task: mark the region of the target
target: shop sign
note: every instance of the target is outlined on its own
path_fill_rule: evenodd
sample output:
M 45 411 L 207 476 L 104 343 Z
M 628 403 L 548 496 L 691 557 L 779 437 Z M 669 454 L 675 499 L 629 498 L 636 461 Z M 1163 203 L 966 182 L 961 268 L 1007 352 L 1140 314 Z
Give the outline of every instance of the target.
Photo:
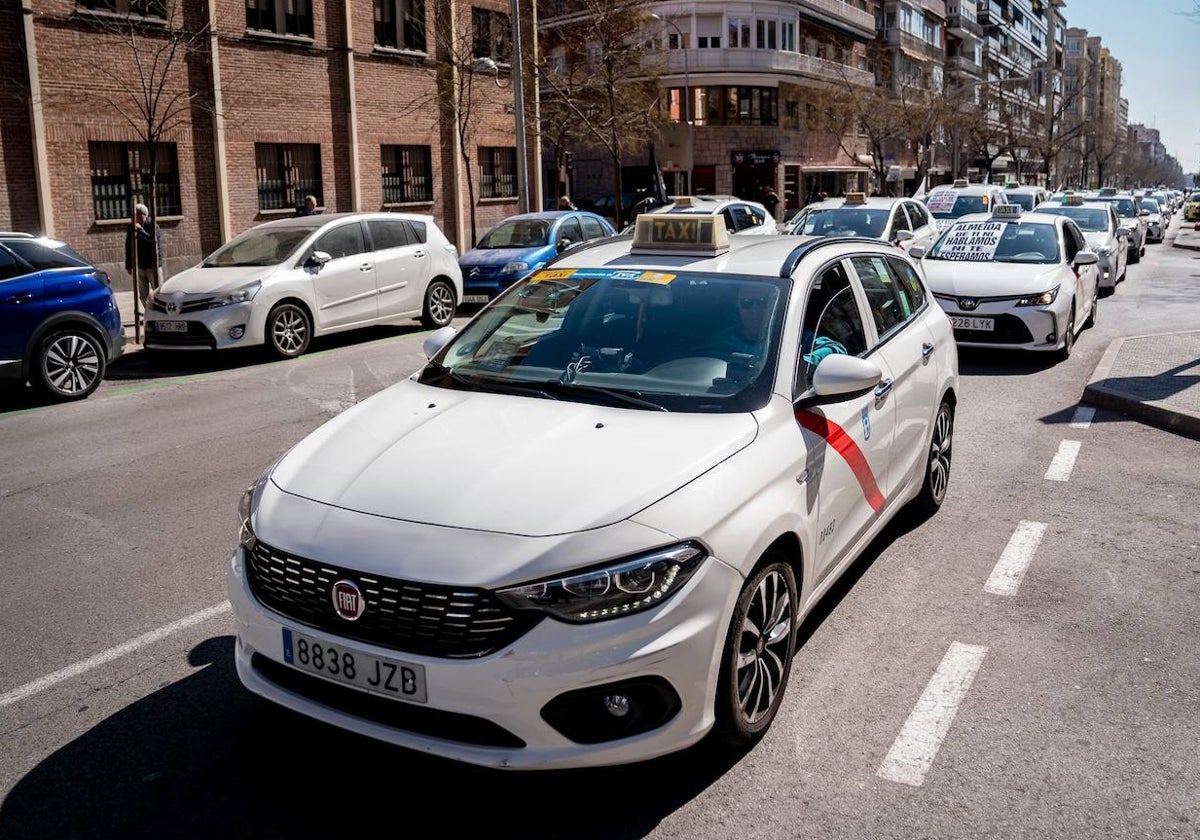
M 781 156 L 779 150 L 762 150 L 754 151 L 741 150 L 731 152 L 731 159 L 734 166 L 746 164 L 765 164 L 769 163 L 776 164 L 780 164 Z

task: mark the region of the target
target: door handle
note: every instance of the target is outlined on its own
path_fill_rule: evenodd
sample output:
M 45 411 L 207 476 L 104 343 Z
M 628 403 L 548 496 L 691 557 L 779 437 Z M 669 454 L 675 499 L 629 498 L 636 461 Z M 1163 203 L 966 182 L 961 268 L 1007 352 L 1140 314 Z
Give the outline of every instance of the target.
M 921 352 L 923 363 L 928 361 L 928 360 L 935 350 L 935 344 L 926 341 L 922 346 L 922 352 Z
M 370 271 L 374 267 L 372 263 L 364 263 L 360 265 L 360 271 Z
M 879 384 L 874 390 L 874 394 L 876 402 L 882 402 L 892 390 L 894 383 L 892 379 L 886 379 Z
M 414 257 L 418 258 L 422 258 L 426 256 L 426 252 L 422 250 L 414 251 Z

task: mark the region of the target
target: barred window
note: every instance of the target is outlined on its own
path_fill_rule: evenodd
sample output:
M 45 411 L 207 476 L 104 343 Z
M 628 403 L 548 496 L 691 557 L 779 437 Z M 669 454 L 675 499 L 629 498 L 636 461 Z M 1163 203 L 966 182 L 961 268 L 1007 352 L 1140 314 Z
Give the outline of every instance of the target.
M 374 14 L 375 44 L 381 47 L 426 52 L 425 17 L 425 0 L 374 0 Z
M 513 197 L 517 196 L 515 175 L 516 167 L 516 147 L 480 147 L 479 152 L 480 184 L 480 198 L 490 198 Z
M 384 204 L 395 204 L 413 202 L 432 202 L 433 196 L 431 151 L 429 146 L 405 145 L 386 145 L 381 147 L 383 198 Z
M 510 62 L 511 54 L 510 46 L 512 27 L 510 15 L 497 11 L 472 8 L 473 58 L 492 58 L 500 63 Z
M 310 0 L 246 0 L 246 26 L 248 30 L 309 38 L 313 38 L 313 19 Z
M 96 11 L 102 11 L 125 15 L 131 15 L 163 19 L 166 19 L 166 0 L 76 0 L 76 7 Z
M 318 206 L 322 206 L 321 156 L 319 144 L 279 144 L 255 143 L 259 209 L 264 211 L 300 207 L 306 195 L 316 196 Z
M 150 162 L 148 150 L 144 144 L 115 142 L 88 142 L 94 214 L 96 221 L 131 219 L 134 205 L 141 203 L 149 205 L 150 191 Z M 157 162 L 156 217 L 182 215 L 181 198 L 176 147 L 175 143 L 160 143 L 157 147 Z

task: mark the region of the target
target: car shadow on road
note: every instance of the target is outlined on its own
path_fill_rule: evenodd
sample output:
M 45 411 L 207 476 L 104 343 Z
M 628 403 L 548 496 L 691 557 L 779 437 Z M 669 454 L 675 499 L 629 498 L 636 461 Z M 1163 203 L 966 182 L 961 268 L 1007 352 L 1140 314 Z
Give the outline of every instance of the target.
M 255 838 L 342 837 L 385 830 L 388 835 L 508 838 L 640 838 L 653 831 L 665 818 L 717 780 L 742 757 L 705 744 L 673 756 L 627 767 L 548 772 L 507 772 L 464 765 L 405 750 L 324 725 L 255 697 L 240 686 L 233 664 L 233 637 L 221 636 L 200 643 L 188 656 L 196 672 L 130 704 L 50 755 L 19 780 L 0 806 L 0 835 L 8 840 L 32 838 Z
M 1038 373 L 1053 367 L 1060 362 L 1056 353 L 1012 350 L 993 350 L 978 348 L 959 348 L 959 371 L 961 375 L 978 376 L 1008 376 Z

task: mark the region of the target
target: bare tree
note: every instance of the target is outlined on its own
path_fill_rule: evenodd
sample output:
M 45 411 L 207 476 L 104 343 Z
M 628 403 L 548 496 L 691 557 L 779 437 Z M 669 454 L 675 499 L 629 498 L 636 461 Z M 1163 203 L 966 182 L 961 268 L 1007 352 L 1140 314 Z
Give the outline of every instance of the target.
M 625 0 L 576 0 L 558 5 L 568 7 L 570 12 L 541 17 L 543 33 L 543 79 L 549 91 L 543 99 L 543 117 L 562 126 L 574 119 L 581 134 L 595 142 L 608 155 L 615 175 L 615 217 L 618 227 L 624 215 L 621 162 L 625 154 L 631 153 L 657 135 L 660 122 L 660 93 L 657 80 L 662 58 L 644 39 L 652 23 L 648 3 Z
M 808 128 L 813 131 L 823 132 L 835 138 L 841 151 L 853 160 L 857 157 L 856 138 L 861 137 L 872 159 L 873 178 L 878 189 L 882 191 L 887 181 L 889 167 L 887 155 L 906 138 L 906 123 L 903 112 L 889 93 L 881 87 L 856 85 L 847 80 L 844 84 L 827 86 L 813 90 L 808 109 Z

